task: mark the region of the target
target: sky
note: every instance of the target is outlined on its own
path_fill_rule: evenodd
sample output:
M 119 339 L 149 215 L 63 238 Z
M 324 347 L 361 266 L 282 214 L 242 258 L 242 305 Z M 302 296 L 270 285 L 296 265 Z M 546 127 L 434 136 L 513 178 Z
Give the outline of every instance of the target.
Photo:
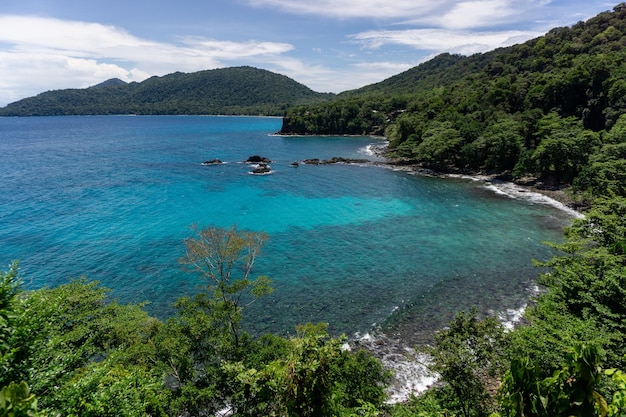
M 283 74 L 319 92 L 341 92 L 381 81 L 422 63 L 443 52 L 469 55 L 519 43 L 544 34 L 554 27 L 570 26 L 613 8 L 618 2 L 592 0 L 241 0 L 0 0 L 0 106 L 50 90 L 89 87 L 111 78 L 140 82 L 153 75 L 161 76 L 178 71 L 189 73 L 202 70 L 247 65 Z

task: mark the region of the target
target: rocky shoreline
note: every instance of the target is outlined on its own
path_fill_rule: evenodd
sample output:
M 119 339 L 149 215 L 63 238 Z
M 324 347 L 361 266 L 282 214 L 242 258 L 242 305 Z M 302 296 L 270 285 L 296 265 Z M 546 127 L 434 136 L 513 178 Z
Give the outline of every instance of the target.
M 540 194 L 560 204 L 573 214 L 578 213 L 575 217 L 581 217 L 583 211 L 589 208 L 586 204 L 574 198 L 569 191 L 570 187 L 567 185 L 553 183 L 536 178 L 531 177 L 515 178 L 509 173 L 503 173 L 493 174 L 481 172 L 469 171 L 465 171 L 452 167 L 447 171 L 439 171 L 425 167 L 421 164 L 414 161 L 403 159 L 395 159 L 387 157 L 388 143 L 372 146 L 372 150 L 377 157 L 385 159 L 385 161 L 376 163 L 395 170 L 399 170 L 409 172 L 413 174 L 436 177 L 463 178 L 495 184 L 510 184 L 516 187 L 522 192 L 530 192 Z

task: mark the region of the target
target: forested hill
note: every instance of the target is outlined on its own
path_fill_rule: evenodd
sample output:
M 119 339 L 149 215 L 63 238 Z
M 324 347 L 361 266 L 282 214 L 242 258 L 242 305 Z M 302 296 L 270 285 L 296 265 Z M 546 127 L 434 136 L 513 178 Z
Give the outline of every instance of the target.
M 622 129 L 626 129 L 626 46 L 626 4 L 622 3 L 613 9 L 570 27 L 555 28 L 543 36 L 517 45 L 467 57 L 444 55 L 379 83 L 339 94 L 335 99 L 327 103 L 290 109 L 283 123 L 282 134 L 384 134 L 389 138 L 392 155 L 429 168 L 495 172 L 509 171 L 518 176 L 534 175 L 558 182 L 577 181 L 586 188 L 591 180 L 587 163 L 625 158 L 621 153 L 600 154 L 608 140 L 624 141 Z
M 377 83 L 365 86 L 361 88 L 344 92 L 338 95 L 338 98 L 344 98 L 370 94 L 402 95 L 418 93 L 436 87 L 451 84 L 460 80 L 473 71 L 480 70 L 484 64 L 485 55 L 480 54 L 467 57 L 443 53 L 428 61 L 399 74 Z
M 232 67 L 189 73 L 178 72 L 161 77 L 154 76 L 140 83 L 126 83 L 118 79 L 112 79 L 86 89 L 67 89 L 47 92 L 12 103 L 0 110 L 0 116 L 71 115 L 117 114 L 210 114 L 231 115 L 236 114 L 259 115 L 283 115 L 286 109 L 293 105 L 325 101 L 331 98 L 332 94 L 317 93 L 305 86 L 285 76 L 268 71 L 251 67 Z

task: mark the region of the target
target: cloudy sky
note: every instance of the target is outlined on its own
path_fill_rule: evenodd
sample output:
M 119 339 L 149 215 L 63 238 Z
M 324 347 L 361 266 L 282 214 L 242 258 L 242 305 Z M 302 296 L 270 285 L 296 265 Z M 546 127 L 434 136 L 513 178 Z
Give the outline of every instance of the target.
M 377 82 L 410 68 L 442 52 L 470 54 L 518 43 L 543 34 L 553 27 L 568 26 L 612 8 L 617 3 L 595 0 L 229 0 L 0 0 L 0 106 L 48 90 L 85 87 L 116 77 L 126 81 L 141 81 L 153 75 L 163 75 L 177 71 L 187 72 L 233 66 L 249 65 L 283 74 L 320 92 L 339 92 Z

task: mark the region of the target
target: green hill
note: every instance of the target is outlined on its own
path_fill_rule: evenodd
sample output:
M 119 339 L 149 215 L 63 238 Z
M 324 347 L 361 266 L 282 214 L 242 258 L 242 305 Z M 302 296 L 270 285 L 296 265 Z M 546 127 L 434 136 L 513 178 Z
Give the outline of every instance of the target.
M 305 86 L 285 76 L 252 67 L 233 67 L 189 73 L 178 72 L 161 77 L 154 76 L 140 83 L 126 83 L 118 79 L 112 79 L 86 89 L 70 89 L 51 91 L 18 101 L 0 109 L 0 116 L 73 115 L 116 114 L 216 114 L 227 115 L 240 114 L 283 115 L 286 109 L 297 104 L 322 102 L 331 98 L 332 94 L 317 93 Z
M 376 84 L 339 94 L 335 99 L 322 104 L 296 107 L 289 110 L 283 122 L 282 134 L 384 134 L 390 141 L 390 154 L 406 162 L 440 170 L 501 173 L 508 172 L 518 177 L 533 176 L 553 184 L 573 182 L 585 187 L 594 182 L 588 162 L 621 159 L 619 152 L 604 149 L 608 138 L 617 143 L 626 140 L 620 132 L 626 121 L 626 5 L 622 3 L 612 10 L 570 27 L 555 28 L 543 36 L 517 45 L 467 57 L 444 55 Z M 605 182 L 619 184 L 621 180 L 612 177 Z M 594 176 L 609 174 L 595 171 Z M 616 192 L 624 193 L 623 186 Z
M 418 93 L 427 89 L 443 85 L 448 85 L 460 80 L 470 71 L 479 69 L 485 56 L 483 55 L 476 55 L 469 57 L 464 57 L 460 55 L 452 55 L 448 53 L 443 53 L 430 60 L 408 70 L 380 82 L 357 89 L 344 92 L 338 95 L 338 98 L 344 98 L 362 95 L 393 94 L 413 94 Z

